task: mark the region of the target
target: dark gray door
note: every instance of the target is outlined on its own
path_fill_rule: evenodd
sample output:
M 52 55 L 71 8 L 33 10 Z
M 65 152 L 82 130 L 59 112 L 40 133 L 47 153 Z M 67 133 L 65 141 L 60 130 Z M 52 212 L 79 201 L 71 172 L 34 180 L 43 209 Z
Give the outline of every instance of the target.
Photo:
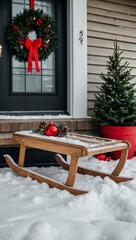
M 2 56 L 0 59 L 0 113 L 5 112 L 9 113 L 12 111 L 19 113 L 20 112 L 37 112 L 62 113 L 66 113 L 67 99 L 67 75 L 66 58 L 67 60 L 66 47 L 67 43 L 66 42 L 66 0 L 51 0 L 52 5 L 54 9 L 54 15 L 58 28 L 58 47 L 55 52 L 46 63 L 41 63 L 41 72 L 38 76 L 34 73 L 28 75 L 25 69 L 25 63 L 21 63 L 21 64 L 14 59 L 10 56 L 6 38 L 7 27 L 10 21 L 12 16 L 16 15 L 16 11 L 20 12 L 21 5 L 21 1 L 23 5 L 25 1 L 12 0 L 14 1 L 3 0 L 5 1 L 1 1 L 0 14 L 0 45 L 2 45 Z M 45 87 L 41 89 L 40 84 L 44 82 L 49 83 L 44 85 Z M 41 3 L 45 1 L 39 1 L 39 8 Z M 19 8 L 17 10 L 17 4 L 20 4 Z M 25 85 L 26 87 L 21 87 Z

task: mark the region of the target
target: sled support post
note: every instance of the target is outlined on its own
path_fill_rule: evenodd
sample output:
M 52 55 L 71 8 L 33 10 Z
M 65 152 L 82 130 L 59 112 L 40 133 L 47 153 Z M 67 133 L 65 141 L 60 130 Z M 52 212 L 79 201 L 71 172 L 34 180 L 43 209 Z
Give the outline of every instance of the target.
M 26 146 L 22 144 L 20 145 L 20 149 L 19 156 L 18 165 L 22 167 L 24 166 L 25 155 L 26 151 Z
M 78 166 L 78 158 L 75 156 L 71 156 L 71 161 L 69 169 L 68 177 L 66 181 L 65 185 L 73 187 L 76 177 L 77 170 Z
M 121 151 L 120 160 L 116 167 L 112 173 L 114 175 L 118 176 L 123 168 L 125 164 L 128 154 L 128 149 L 124 149 Z

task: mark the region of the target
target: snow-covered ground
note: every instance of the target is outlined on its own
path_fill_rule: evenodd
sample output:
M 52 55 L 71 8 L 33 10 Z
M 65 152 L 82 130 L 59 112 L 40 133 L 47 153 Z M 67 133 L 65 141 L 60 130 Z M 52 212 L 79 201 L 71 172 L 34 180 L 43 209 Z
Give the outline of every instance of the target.
M 99 177 L 85 176 L 78 174 L 75 185 L 76 188 L 87 189 L 89 193 L 79 196 L 75 196 L 66 191 L 62 191 L 54 188 L 54 189 L 49 188 L 45 183 L 41 184 L 28 178 L 24 178 L 15 174 L 11 169 L 7 168 L 0 169 L 0 240 L 136 240 L 136 157 L 127 161 L 121 175 L 126 176 L 132 176 L 135 178 L 128 182 L 118 184 L 114 182 L 107 177 L 104 180 Z M 81 159 L 80 164 L 84 166 L 105 171 L 111 172 L 117 162 L 112 160 L 108 162 L 100 161 L 93 157 L 91 158 Z M 30 169 L 54 178 L 62 182 L 66 181 L 67 173 L 60 167 L 39 168 L 35 167 Z

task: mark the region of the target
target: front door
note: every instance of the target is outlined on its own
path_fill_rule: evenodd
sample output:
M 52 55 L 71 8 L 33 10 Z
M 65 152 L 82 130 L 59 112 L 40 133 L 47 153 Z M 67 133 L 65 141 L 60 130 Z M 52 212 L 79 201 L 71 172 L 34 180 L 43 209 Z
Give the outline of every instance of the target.
M 40 73 L 36 73 L 34 66 L 32 73 L 27 73 L 27 62 L 20 62 L 10 55 L 8 43 L 6 39 L 7 28 L 12 17 L 16 16 L 17 13 L 22 12 L 24 7 L 29 8 L 29 0 L 14 0 L 10 1 L 6 0 L 1 2 L 0 15 L 0 44 L 2 47 L 2 56 L 0 59 L 0 75 L 1 73 L 0 82 L 0 114 L 5 113 L 31 113 L 52 113 L 56 114 L 61 113 L 66 113 L 67 99 L 67 83 L 66 58 L 67 60 L 66 47 L 67 43 L 66 42 L 66 0 L 49 0 L 35 1 L 35 9 L 42 8 L 44 12 L 56 19 L 58 39 L 58 46 L 55 52 L 52 53 L 46 61 L 39 62 L 40 66 Z M 30 33 L 30 37 L 34 37 L 35 32 Z

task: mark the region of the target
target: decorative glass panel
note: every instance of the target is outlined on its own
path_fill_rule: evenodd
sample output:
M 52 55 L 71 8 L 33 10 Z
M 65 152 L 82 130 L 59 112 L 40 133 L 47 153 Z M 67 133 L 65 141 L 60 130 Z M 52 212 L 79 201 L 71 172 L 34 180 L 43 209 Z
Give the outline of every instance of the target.
M 32 74 L 27 74 L 26 77 L 27 81 L 26 79 L 26 92 L 30 92 L 28 93 L 35 92 L 41 92 L 41 76 L 36 76 Z
M 55 53 L 52 53 L 46 61 L 39 61 L 40 73 L 36 73 L 34 62 L 32 63 L 33 69 L 32 68 L 32 73 L 28 73 L 27 70 L 27 61 L 26 63 L 22 62 L 20 62 L 13 57 L 12 60 L 12 92 L 15 93 L 26 93 L 24 94 L 31 93 L 42 93 L 40 94 L 47 93 L 55 93 L 55 88 L 56 90 L 55 83 Z M 35 9 L 39 9 L 37 8 L 43 9 L 44 13 L 45 13 L 53 17 L 54 17 L 54 0 L 44 0 L 42 1 L 35 1 Z M 29 9 L 29 0 L 12 0 L 12 16 L 14 17 L 17 13 L 22 12 L 23 12 L 24 7 Z M 31 32 L 28 37 L 33 40 L 37 38 L 35 32 Z
M 20 75 L 16 74 L 15 76 L 14 74 L 13 83 L 13 92 L 25 92 L 25 75 Z
M 55 76 L 43 76 L 42 87 L 42 91 L 45 92 L 51 92 L 49 93 L 55 92 L 54 84 L 55 80 Z

